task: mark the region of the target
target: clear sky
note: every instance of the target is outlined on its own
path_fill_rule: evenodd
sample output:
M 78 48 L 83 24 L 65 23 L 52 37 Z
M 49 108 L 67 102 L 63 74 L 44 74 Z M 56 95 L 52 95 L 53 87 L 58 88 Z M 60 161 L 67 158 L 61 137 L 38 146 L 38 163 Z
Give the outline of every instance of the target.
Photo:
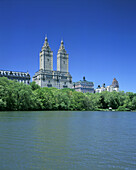
M 69 55 L 69 70 L 73 78 L 73 81 L 81 80 L 84 75 L 88 81 L 93 81 L 96 88 L 99 84 L 106 83 L 106 85 L 110 85 L 114 77 L 119 81 L 120 86 L 120 90 L 136 92 L 136 0 L 60 0 L 0 0 L 0 69 L 18 71 L 29 71 L 31 78 L 39 68 L 39 53 L 44 42 L 45 35 L 47 34 L 48 39 L 54 58 L 54 70 L 56 70 L 57 60 L 57 52 L 59 48 L 62 37 L 63 38 L 66 51 Z

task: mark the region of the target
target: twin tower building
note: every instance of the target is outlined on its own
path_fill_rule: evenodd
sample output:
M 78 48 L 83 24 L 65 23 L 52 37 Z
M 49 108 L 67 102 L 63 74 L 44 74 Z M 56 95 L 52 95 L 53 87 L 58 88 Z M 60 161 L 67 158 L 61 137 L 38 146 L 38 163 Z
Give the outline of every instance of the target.
M 61 43 L 60 47 L 58 51 L 57 58 L 57 71 L 54 71 L 53 68 L 53 52 L 52 52 L 50 47 L 49 46 L 47 37 L 45 37 L 45 41 L 40 53 L 39 58 L 40 67 L 38 73 L 37 71 L 33 77 L 33 81 L 37 82 L 35 83 L 42 87 L 55 87 L 59 89 L 66 88 L 72 88 L 72 77 L 69 72 L 68 70 L 69 62 L 69 56 L 66 51 L 64 47 L 64 44 L 62 40 Z

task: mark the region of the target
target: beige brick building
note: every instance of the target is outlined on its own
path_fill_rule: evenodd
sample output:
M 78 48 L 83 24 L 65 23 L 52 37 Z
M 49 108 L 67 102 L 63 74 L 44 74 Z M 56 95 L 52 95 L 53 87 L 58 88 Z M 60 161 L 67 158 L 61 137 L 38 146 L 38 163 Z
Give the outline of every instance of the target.
M 57 58 L 57 71 L 53 71 L 53 52 L 52 52 L 50 47 L 49 46 L 47 37 L 45 37 L 45 41 L 40 53 L 39 57 L 40 61 L 40 68 L 38 72 L 37 71 L 33 77 L 33 81 L 34 81 L 39 85 L 42 87 L 55 87 L 59 89 L 66 88 L 72 88 L 72 77 L 69 72 L 68 69 L 69 60 L 69 56 L 66 51 L 64 47 L 64 44 L 62 40 L 61 43 L 60 47 L 58 51 Z

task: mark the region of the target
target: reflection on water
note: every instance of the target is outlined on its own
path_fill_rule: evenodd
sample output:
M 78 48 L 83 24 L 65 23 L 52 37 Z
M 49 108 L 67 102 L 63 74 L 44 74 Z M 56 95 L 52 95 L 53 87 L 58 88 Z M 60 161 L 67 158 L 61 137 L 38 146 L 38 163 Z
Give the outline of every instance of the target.
M 136 113 L 134 112 L 68 112 L 64 111 L 58 112 L 53 112 L 0 112 L 0 169 L 15 169 L 54 169 L 99 169 L 135 169 L 136 165 Z

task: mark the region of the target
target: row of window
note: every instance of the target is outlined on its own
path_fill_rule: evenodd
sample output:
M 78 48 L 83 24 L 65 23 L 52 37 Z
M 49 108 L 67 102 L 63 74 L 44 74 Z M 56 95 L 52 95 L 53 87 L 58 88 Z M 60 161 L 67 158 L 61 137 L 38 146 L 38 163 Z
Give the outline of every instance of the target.
M 52 87 L 52 84 L 47 84 L 47 87 Z M 63 88 L 68 88 L 68 86 L 67 85 L 63 85 Z
M 63 60 L 63 64 L 66 64 L 65 60 L 64 62 Z M 50 61 L 47 57 L 47 61 L 49 62 Z M 42 64 L 42 60 L 41 58 L 41 62 Z
M 9 76 L 2 75 L 2 76 L 0 74 L 0 77 L 6 77 L 9 79 L 14 80 L 22 80 L 20 81 L 26 80 L 30 80 L 30 77 L 17 77 L 11 76 L 7 75 Z
M 43 80 L 49 79 L 53 79 L 53 76 L 51 75 L 45 75 L 47 76 L 43 76 L 41 79 Z M 58 77 L 57 75 L 57 80 L 64 80 L 64 79 L 67 80 L 67 77 L 61 76 L 63 77 Z M 71 82 L 72 82 L 71 78 L 70 81 Z M 62 79 L 60 79 L 60 78 L 61 78 Z M 40 79 L 39 79 L 39 80 L 40 80 Z
M 26 73 L 18 73 L 10 71 L 11 72 L 1 72 L 0 70 L 0 75 L 9 76 L 7 75 L 12 76 L 19 76 L 24 77 L 29 76 L 30 78 L 30 75 Z
M 64 82 L 64 85 L 66 85 L 66 82 Z M 47 82 L 50 83 L 50 80 Z

